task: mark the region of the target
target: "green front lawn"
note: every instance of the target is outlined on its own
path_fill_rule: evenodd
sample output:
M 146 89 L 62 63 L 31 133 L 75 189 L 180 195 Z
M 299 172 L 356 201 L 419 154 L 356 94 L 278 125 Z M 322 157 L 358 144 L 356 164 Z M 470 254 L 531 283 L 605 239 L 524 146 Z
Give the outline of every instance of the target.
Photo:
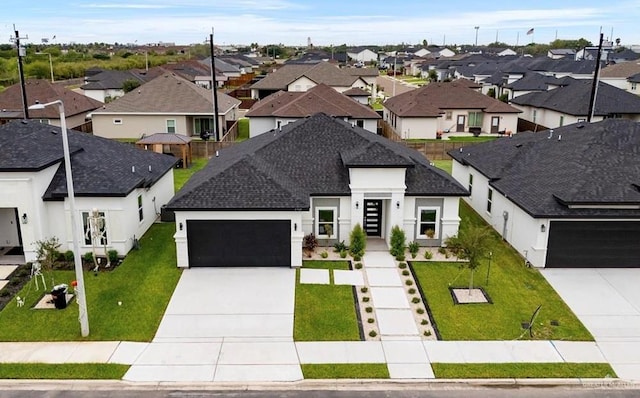
M 117 380 L 121 379 L 129 369 L 130 365 L 92 363 L 84 364 L 55 364 L 33 363 L 2 363 L 0 366 L 0 379 L 47 379 L 52 380 L 57 379 L 92 380 L 105 379 Z
M 294 327 L 294 341 L 360 341 L 360 335 L 357 320 L 353 291 L 351 286 L 328 284 L 330 285 L 300 284 L 300 271 L 298 269 L 296 279 Z M 348 261 L 303 261 L 303 268 L 326 269 L 348 269 Z
M 154 224 L 140 240 L 140 249 L 131 251 L 123 262 L 112 271 L 101 271 L 95 275 L 89 271 L 84 273 L 88 311 L 90 334 L 86 340 L 110 340 L 150 341 L 154 335 L 181 274 L 181 270 L 176 267 L 176 254 L 172 236 L 176 232 L 173 222 L 164 224 Z M 78 320 L 78 307 L 74 300 L 65 310 L 39 310 L 31 309 L 44 293 L 42 287 L 37 292 L 32 281 L 18 294 L 25 299 L 25 307 L 19 308 L 12 302 L 0 312 L 0 341 L 64 341 L 85 340 L 80 335 L 80 328 Z M 63 283 L 70 285 L 75 278 L 73 271 L 44 272 L 48 284 L 53 279 L 56 284 Z
M 389 379 L 388 368 L 386 364 L 302 364 L 301 367 L 304 379 Z
M 616 377 L 615 373 L 609 364 L 603 363 L 510 363 L 488 364 L 469 364 L 431 363 L 436 378 L 453 379 L 465 378 L 469 379 L 478 378 L 612 378 Z
M 192 160 L 191 167 L 187 168 L 174 169 L 174 192 L 179 191 L 182 187 L 191 177 L 195 173 L 203 168 L 207 163 L 209 159 L 203 158 L 196 158 Z
M 488 283 L 486 277 L 489 266 L 489 259 L 485 260 L 475 272 L 474 285 L 485 289 L 494 304 L 454 304 L 448 286 L 467 287 L 469 282 L 470 270 L 461 269 L 459 264 L 447 262 L 413 262 L 413 268 L 443 340 L 510 340 L 518 338 L 523 331 L 520 323 L 528 322 L 538 305 L 542 306 L 533 328 L 534 334 L 533 339 L 574 340 L 593 340 L 592 336 L 536 269 L 525 267 L 522 257 L 512 248 L 502 240 L 498 234 L 494 232 L 491 267 Z M 460 206 L 461 228 L 471 224 L 484 224 L 484 221 L 461 199 Z M 552 326 L 550 321 L 557 321 L 560 326 Z M 522 338 L 530 339 L 527 332 Z

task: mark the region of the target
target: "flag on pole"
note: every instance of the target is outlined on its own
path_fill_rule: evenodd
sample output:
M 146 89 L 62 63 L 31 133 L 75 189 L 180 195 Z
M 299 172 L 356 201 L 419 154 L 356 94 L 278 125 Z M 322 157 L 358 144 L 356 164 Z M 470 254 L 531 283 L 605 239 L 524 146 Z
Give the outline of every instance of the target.
M 534 28 L 529 29 L 526 33 L 528 35 L 530 35 L 534 33 Z

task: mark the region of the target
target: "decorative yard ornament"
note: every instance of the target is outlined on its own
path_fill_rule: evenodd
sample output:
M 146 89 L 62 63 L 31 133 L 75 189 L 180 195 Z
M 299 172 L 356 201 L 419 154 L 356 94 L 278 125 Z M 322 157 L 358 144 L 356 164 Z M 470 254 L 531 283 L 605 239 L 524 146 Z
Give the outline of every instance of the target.
M 86 236 L 91 241 L 93 254 L 94 267 L 93 271 L 97 273 L 100 263 L 96 254 L 96 250 L 98 246 L 102 246 L 104 251 L 104 255 L 107 261 L 106 268 L 110 267 L 110 260 L 107 251 L 106 240 L 105 217 L 101 215 L 97 208 L 93 208 L 87 219 L 88 226 Z
M 39 290 L 38 280 L 38 276 L 40 278 L 43 285 L 44 290 L 48 289 L 47 288 L 44 276 L 42 272 L 42 266 L 39 261 L 34 261 L 32 264 L 31 273 L 31 277 L 34 281 L 35 279 L 36 290 Z

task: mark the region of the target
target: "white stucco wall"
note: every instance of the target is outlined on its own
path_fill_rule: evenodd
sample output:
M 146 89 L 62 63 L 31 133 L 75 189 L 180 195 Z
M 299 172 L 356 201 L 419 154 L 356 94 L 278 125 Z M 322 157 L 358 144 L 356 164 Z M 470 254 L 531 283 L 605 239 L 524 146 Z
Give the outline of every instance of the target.
M 487 213 L 487 203 L 489 183 L 487 178 L 469 166 L 465 166 L 454 160 L 452 174 L 455 179 L 464 186 L 468 188 L 469 174 L 473 174 L 473 185 L 471 197 L 465 199 L 483 219 L 489 223 L 503 238 L 517 250 L 519 254 L 530 261 L 534 267 L 544 267 L 546 258 L 546 250 L 549 227 L 549 219 L 535 219 L 495 189 L 493 189 L 491 211 Z M 540 226 L 545 224 L 545 232 L 542 232 Z
M 304 92 L 309 90 L 317 85 L 315 82 L 305 76 L 301 76 L 301 77 L 295 80 L 287 86 L 286 91 L 293 92 L 300 92 L 300 91 Z
M 218 212 L 212 211 L 175 211 L 175 220 L 176 232 L 174 235 L 177 253 L 177 263 L 178 267 L 185 268 L 189 267 L 188 245 L 187 238 L 188 220 L 291 220 L 291 267 L 302 267 L 302 243 L 304 235 L 303 227 L 303 212 L 299 211 L 222 211 Z M 178 228 L 181 222 L 183 226 L 183 229 Z

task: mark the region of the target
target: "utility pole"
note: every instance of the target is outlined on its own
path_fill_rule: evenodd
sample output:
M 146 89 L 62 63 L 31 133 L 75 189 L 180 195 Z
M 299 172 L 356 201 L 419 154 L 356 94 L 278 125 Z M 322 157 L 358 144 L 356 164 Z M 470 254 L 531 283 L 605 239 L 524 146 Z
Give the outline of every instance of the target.
M 600 67 L 602 50 L 603 40 L 603 34 L 601 31 L 600 37 L 597 56 L 591 93 L 590 99 L 590 103 L 588 113 L 587 122 L 591 122 L 595 112 L 597 92 L 598 88 Z
M 214 113 L 213 117 L 215 132 L 215 140 L 219 142 L 221 138 L 219 125 L 218 120 L 218 102 L 216 85 L 215 78 L 215 70 L 214 47 L 214 29 L 212 26 L 212 32 L 210 35 L 210 41 L 211 63 L 212 89 L 213 102 L 214 106 Z
M 26 50 L 20 44 L 20 39 L 28 39 L 28 37 L 20 37 L 18 31 L 14 26 L 14 30 L 15 36 L 9 39 L 15 42 L 17 51 L 18 66 L 21 89 L 23 108 L 23 115 L 24 119 L 29 119 L 28 107 L 26 91 L 24 75 L 22 57 L 26 55 Z

